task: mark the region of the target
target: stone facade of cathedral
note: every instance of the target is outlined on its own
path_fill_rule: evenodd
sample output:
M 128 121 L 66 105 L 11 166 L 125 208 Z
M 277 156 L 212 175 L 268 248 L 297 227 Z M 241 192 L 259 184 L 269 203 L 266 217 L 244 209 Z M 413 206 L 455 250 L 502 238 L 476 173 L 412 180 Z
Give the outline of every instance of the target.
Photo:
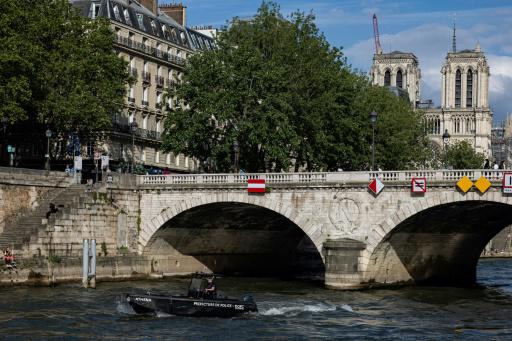
M 373 85 L 389 86 L 392 90 L 397 88 L 407 94 L 411 103 L 417 110 L 421 110 L 428 125 L 429 135 L 432 141 L 443 147 L 443 134 L 448 133 L 450 138 L 447 142 L 451 144 L 459 141 L 466 140 L 474 147 L 476 151 L 484 153 L 487 157 L 491 157 L 491 141 L 492 113 L 489 106 L 489 66 L 479 44 L 472 50 L 456 51 L 455 40 L 452 52 L 448 52 L 445 62 L 441 70 L 441 103 L 440 107 L 435 107 L 429 102 L 421 102 L 420 87 L 421 73 L 418 60 L 414 54 L 395 51 L 391 53 L 382 53 L 374 55 L 371 73 Z

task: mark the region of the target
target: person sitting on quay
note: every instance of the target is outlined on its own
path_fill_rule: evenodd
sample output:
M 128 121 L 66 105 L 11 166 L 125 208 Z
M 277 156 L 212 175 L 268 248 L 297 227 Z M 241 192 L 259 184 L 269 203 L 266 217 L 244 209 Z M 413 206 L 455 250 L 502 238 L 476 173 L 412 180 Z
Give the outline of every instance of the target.
M 6 265 L 7 269 L 12 270 L 10 269 L 16 268 L 16 263 L 14 259 L 14 255 L 12 253 L 9 248 L 8 248 L 4 250 L 4 261 Z

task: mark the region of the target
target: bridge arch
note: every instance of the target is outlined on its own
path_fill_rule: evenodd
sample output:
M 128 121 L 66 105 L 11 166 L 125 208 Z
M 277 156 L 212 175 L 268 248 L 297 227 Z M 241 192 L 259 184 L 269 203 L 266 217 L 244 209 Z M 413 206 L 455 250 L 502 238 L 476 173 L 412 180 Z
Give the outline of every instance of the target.
M 483 194 L 472 192 L 465 194 L 454 192 L 436 193 L 436 195 L 420 198 L 400 207 L 395 213 L 373 229 L 368 242 L 367 252 L 369 258 L 365 273 L 365 281 L 371 283 L 389 284 L 394 283 L 410 283 L 442 285 L 473 285 L 476 280 L 476 266 L 481 253 L 489 241 L 504 228 L 512 224 L 512 197 L 506 196 L 496 190 Z
M 164 234 L 163 230 L 169 230 L 170 224 L 175 229 L 184 231 L 183 226 L 193 220 L 204 230 L 212 226 L 209 221 L 195 221 L 196 217 L 205 216 L 215 220 L 217 215 L 224 215 L 223 219 L 232 218 L 230 225 L 241 216 L 236 213 L 229 217 L 233 210 L 245 210 L 250 217 L 254 218 L 259 214 L 271 216 L 273 220 L 287 226 L 288 230 L 298 230 L 292 233 L 295 239 L 300 234 L 303 238 L 300 243 L 305 245 L 309 250 L 313 249 L 317 256 L 317 260 L 323 268 L 322 249 L 323 240 L 321 226 L 310 219 L 302 216 L 286 203 L 273 200 L 263 196 L 249 195 L 245 192 L 226 192 L 228 191 L 191 197 L 173 205 L 166 205 L 155 217 L 141 221 L 141 230 L 138 241 L 139 254 L 143 255 L 152 253 L 157 237 L 161 239 Z M 181 236 L 174 239 L 183 241 L 187 237 Z M 211 245 L 203 247 L 211 250 Z M 247 241 L 247 238 L 245 238 L 236 237 Z M 167 235 L 167 240 L 171 238 Z

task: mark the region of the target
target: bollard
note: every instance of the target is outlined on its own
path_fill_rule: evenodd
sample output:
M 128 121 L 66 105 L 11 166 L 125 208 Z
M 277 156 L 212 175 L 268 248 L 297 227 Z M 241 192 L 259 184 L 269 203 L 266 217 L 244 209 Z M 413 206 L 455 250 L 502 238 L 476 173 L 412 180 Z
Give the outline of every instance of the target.
M 89 266 L 89 240 L 85 239 L 83 241 L 83 279 L 82 281 L 84 288 L 88 288 L 88 284 Z
M 90 240 L 90 249 L 89 256 L 90 260 L 89 275 L 89 287 L 92 288 L 96 288 L 96 241 L 97 240 L 94 239 Z
M 89 240 L 84 238 L 83 243 L 83 278 L 82 282 L 84 288 L 96 288 L 96 240 L 94 239 Z

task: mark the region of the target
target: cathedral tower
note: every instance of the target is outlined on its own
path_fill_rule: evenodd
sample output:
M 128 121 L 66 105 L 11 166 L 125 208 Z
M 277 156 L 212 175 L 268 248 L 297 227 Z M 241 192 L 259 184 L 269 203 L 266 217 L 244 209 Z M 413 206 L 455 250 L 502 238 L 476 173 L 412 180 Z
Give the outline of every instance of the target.
M 398 51 L 388 53 L 380 53 L 374 54 L 373 63 L 371 70 L 372 82 L 375 85 L 385 86 L 397 89 L 407 94 L 409 99 L 414 106 L 420 99 L 420 86 L 421 74 L 417 57 L 412 53 L 406 53 Z

